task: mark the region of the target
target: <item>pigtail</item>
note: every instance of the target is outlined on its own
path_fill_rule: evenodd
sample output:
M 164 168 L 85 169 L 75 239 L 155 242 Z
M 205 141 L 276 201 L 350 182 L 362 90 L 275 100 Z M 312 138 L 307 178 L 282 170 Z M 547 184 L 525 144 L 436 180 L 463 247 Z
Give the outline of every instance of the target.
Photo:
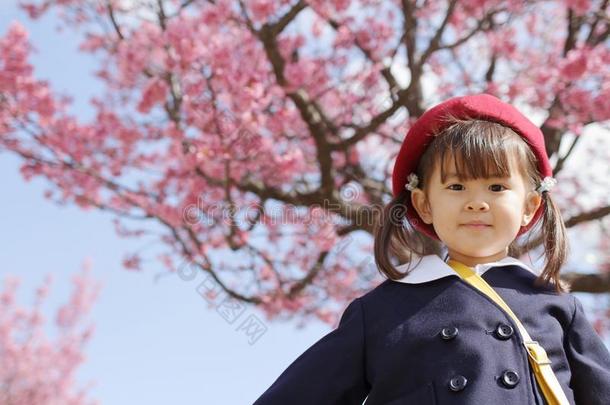
M 374 256 L 379 272 L 389 278 L 395 280 L 402 278 L 408 274 L 410 269 L 408 269 L 403 273 L 396 269 L 391 259 L 395 259 L 399 264 L 412 263 L 414 255 L 421 257 L 431 254 L 441 255 L 441 246 L 439 242 L 433 240 L 415 229 L 406 217 L 407 205 L 405 204 L 406 198 L 410 198 L 410 192 L 405 190 L 383 207 L 381 218 L 376 225 L 374 243 Z
M 560 271 L 567 259 L 569 248 L 566 228 L 560 210 L 555 204 L 549 192 L 543 192 L 542 196 L 544 207 L 542 219 L 542 226 L 541 233 L 544 250 L 545 260 L 544 270 L 536 281 L 537 286 L 543 283 L 551 283 L 555 288 L 558 293 L 562 293 L 569 292 L 570 288 L 568 284 L 560 279 Z

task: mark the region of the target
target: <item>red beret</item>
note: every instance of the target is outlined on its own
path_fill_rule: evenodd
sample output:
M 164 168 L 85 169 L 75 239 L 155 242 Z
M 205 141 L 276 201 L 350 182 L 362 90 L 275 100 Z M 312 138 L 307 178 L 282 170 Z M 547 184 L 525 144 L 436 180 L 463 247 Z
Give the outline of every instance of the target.
M 512 129 L 524 139 L 530 146 L 537 158 L 539 172 L 542 177 L 552 177 L 552 169 L 547 156 L 542 131 L 510 104 L 505 103 L 493 96 L 486 94 L 478 94 L 449 99 L 431 108 L 421 115 L 409 130 L 403 142 L 395 162 L 392 178 L 393 194 L 395 198 L 404 190 L 408 175 L 415 172 L 420 158 L 433 138 L 433 133 L 442 130 L 447 114 L 460 118 L 468 117 L 482 119 L 499 123 Z M 406 198 L 407 211 L 406 215 L 412 225 L 418 230 L 435 239 L 439 239 L 432 225 L 423 222 L 411 204 L 410 198 Z M 518 235 L 522 234 L 532 227 L 542 215 L 543 209 L 542 203 L 530 223 L 520 229 Z

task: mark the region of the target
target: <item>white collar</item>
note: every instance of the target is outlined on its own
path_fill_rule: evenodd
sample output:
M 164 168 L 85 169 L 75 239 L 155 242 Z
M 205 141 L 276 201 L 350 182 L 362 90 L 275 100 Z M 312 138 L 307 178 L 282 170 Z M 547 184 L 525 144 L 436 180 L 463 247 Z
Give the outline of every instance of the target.
M 410 284 L 417 284 L 426 282 L 449 276 L 458 276 L 454 270 L 437 255 L 432 254 L 421 257 L 421 262 L 417 259 L 413 261 L 413 264 L 409 274 L 402 278 L 394 281 Z M 499 261 L 475 265 L 472 269 L 479 275 L 481 275 L 491 268 L 500 266 L 515 265 L 519 266 L 538 276 L 539 274 L 521 261 L 511 256 L 507 256 Z M 404 272 L 409 266 L 409 262 L 396 267 L 399 271 Z

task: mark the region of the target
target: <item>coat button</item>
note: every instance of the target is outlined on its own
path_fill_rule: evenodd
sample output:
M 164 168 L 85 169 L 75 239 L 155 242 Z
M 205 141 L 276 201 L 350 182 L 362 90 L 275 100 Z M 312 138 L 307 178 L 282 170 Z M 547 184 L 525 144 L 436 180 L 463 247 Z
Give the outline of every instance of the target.
M 495 333 L 497 338 L 502 340 L 506 340 L 510 338 L 514 333 L 514 330 L 512 326 L 507 324 L 499 324 L 496 329 Z
M 452 391 L 456 392 L 460 391 L 464 389 L 467 383 L 467 379 L 464 376 L 458 375 L 451 379 L 449 383 L 449 387 Z
M 450 340 L 454 338 L 458 335 L 458 328 L 456 327 L 447 327 L 442 329 L 441 334 L 442 339 L 446 340 Z
M 507 370 L 505 371 L 504 371 L 501 378 L 502 378 L 502 383 L 508 388 L 514 388 L 519 382 L 520 378 L 517 372 L 511 370 Z

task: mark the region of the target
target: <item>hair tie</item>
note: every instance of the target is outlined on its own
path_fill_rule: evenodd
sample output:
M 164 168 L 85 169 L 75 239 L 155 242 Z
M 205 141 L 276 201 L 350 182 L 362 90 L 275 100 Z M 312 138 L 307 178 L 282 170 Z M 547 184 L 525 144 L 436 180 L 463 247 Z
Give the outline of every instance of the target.
M 539 186 L 535 189 L 540 193 L 542 193 L 550 191 L 557 183 L 556 179 L 552 177 L 545 177 L 541 182 Z
M 414 173 L 412 173 L 407 177 L 408 181 L 405 185 L 405 189 L 409 190 L 407 191 L 412 191 L 417 188 L 419 180 L 418 181 L 418 176 Z

